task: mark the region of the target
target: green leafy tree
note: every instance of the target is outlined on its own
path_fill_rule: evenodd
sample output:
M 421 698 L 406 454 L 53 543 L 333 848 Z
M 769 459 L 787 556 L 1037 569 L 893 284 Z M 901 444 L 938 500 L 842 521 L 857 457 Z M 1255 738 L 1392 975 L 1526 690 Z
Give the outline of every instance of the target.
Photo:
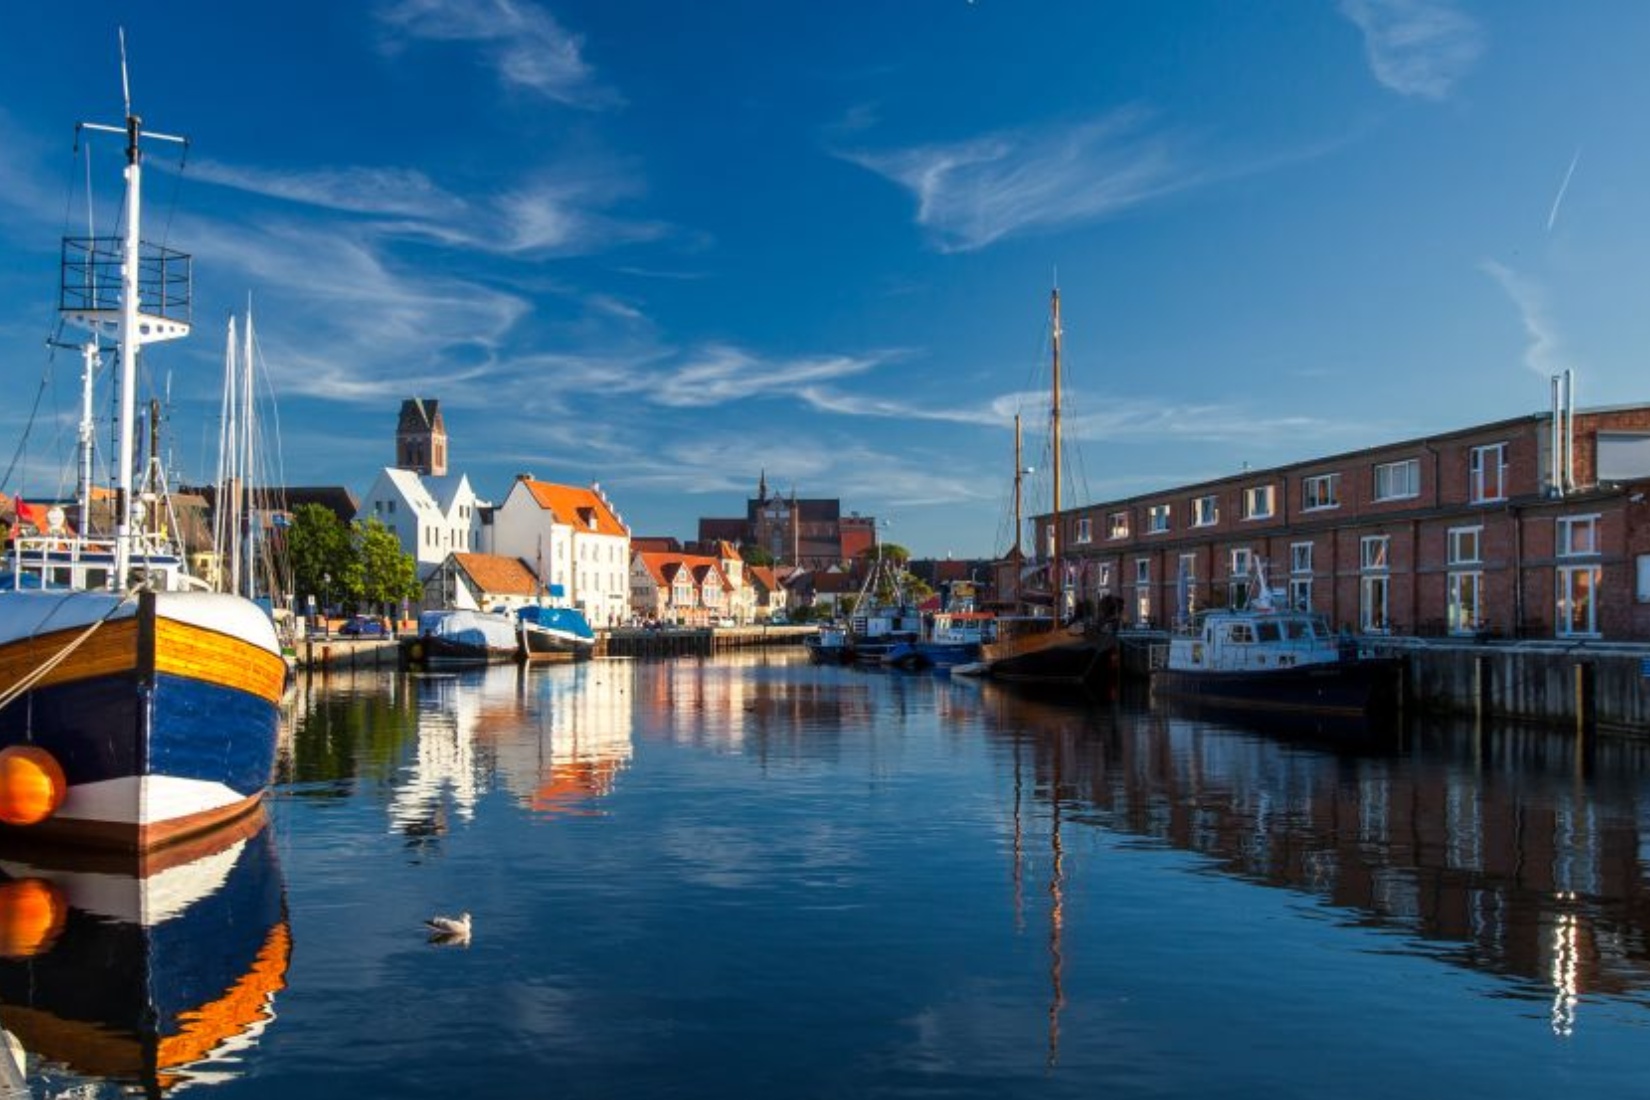
M 350 594 L 372 609 L 379 610 L 398 604 L 402 599 L 417 599 L 422 591 L 418 581 L 415 558 L 403 551 L 395 534 L 374 516 L 351 525 L 356 559 Z
M 350 591 L 349 579 L 356 568 L 356 557 L 350 531 L 330 509 L 318 504 L 303 504 L 293 510 L 291 524 L 286 530 L 287 549 L 293 572 L 294 591 L 299 597 L 314 596 L 318 604 L 327 604 Z
M 748 565 L 761 567 L 774 565 L 776 560 L 771 551 L 760 545 L 755 543 L 742 545 L 740 549 L 741 558 Z

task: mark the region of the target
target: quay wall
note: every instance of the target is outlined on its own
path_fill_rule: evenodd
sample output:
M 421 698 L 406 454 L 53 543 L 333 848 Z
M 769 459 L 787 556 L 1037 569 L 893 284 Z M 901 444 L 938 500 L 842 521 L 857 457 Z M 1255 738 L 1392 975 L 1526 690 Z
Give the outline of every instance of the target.
M 776 626 L 754 625 L 749 627 L 656 629 L 620 628 L 598 632 L 598 655 L 635 658 L 686 656 L 707 656 L 724 651 L 756 647 L 801 645 L 806 637 L 816 632 L 813 626 Z
M 1596 644 L 1477 644 L 1393 643 L 1385 648 L 1406 659 L 1405 705 L 1422 711 L 1474 715 L 1650 735 L 1650 646 L 1615 646 Z

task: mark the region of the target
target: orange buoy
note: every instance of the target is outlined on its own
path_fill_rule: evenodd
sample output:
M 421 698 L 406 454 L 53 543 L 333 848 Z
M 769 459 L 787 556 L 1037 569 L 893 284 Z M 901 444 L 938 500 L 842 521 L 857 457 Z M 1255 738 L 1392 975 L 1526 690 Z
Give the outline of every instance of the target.
M 34 745 L 13 745 L 0 751 L 0 822 L 12 825 L 32 825 L 43 821 L 59 808 L 66 794 L 67 783 L 61 766 L 47 750 Z
M 25 878 L 0 884 L 0 957 L 15 958 L 31 957 L 50 947 L 61 931 L 66 920 L 68 905 L 61 891 L 55 884 L 41 878 Z

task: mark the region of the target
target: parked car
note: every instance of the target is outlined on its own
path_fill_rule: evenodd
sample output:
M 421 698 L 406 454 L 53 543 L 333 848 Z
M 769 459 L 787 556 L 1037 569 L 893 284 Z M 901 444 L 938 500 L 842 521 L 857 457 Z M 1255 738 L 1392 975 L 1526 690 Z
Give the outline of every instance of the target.
M 775 612 L 770 616 L 768 621 L 772 625 L 789 625 L 789 619 L 785 612 Z
M 382 637 L 386 635 L 387 631 L 382 620 L 375 617 L 357 615 L 348 620 L 340 629 L 340 633 L 347 636 L 370 637 Z

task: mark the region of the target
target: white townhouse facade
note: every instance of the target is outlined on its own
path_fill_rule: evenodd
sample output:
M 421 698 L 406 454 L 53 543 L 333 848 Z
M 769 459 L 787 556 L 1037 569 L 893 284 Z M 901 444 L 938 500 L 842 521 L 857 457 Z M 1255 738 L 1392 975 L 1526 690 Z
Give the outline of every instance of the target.
M 404 550 L 415 557 L 420 579 L 426 579 L 452 552 L 466 553 L 478 549 L 480 526 L 479 509 L 484 506 L 474 492 L 466 475 L 427 476 L 408 469 L 388 467 L 383 468 L 368 493 L 363 498 L 355 519 L 362 522 L 375 517 L 394 533 Z
M 608 627 L 629 618 L 630 531 L 598 485 L 584 488 L 541 482 L 524 473 L 518 476 L 503 501 L 492 509 L 484 549 L 492 554 L 519 559 L 540 576 L 551 602 L 579 609 L 594 627 Z

